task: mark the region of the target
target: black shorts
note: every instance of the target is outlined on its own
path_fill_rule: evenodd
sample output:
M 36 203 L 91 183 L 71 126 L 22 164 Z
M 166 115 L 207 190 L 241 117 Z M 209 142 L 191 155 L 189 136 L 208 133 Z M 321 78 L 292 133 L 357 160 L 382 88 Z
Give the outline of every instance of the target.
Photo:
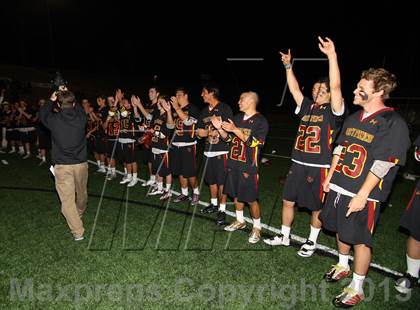
M 161 177 L 165 177 L 171 174 L 170 166 L 169 161 L 169 153 L 154 154 L 152 153 L 153 160 L 152 163 L 152 173 Z
M 87 148 L 89 154 L 90 152 L 90 154 L 94 152 L 96 152 L 96 140 L 94 136 L 89 136 L 91 137 L 87 138 Z
M 51 138 L 50 134 L 49 134 L 42 132 L 38 132 L 38 135 L 39 149 L 43 149 L 47 150 L 51 149 Z
M 194 177 L 197 175 L 196 152 L 196 145 L 192 145 L 188 146 L 179 147 L 175 146 L 171 146 L 170 151 L 170 156 L 171 158 L 170 163 L 170 167 L 172 174 L 177 176 L 179 175 L 185 177 L 185 178 Z
M 12 141 L 19 141 L 19 136 L 18 131 L 13 129 L 14 130 L 7 129 L 6 132 L 6 138 L 9 142 Z
M 414 191 L 412 196 L 402 217 L 400 222 L 400 226 L 408 230 L 413 238 L 420 242 L 420 180 L 419 180 Z
M 232 198 L 236 198 L 240 202 L 247 202 L 249 203 L 257 201 L 259 196 L 258 194 L 259 192 L 258 188 L 259 184 L 258 174 L 249 174 L 245 172 L 241 171 L 237 169 L 228 168 L 227 171 L 223 192 Z
M 325 196 L 322 185 L 328 173 L 328 169 L 325 168 L 306 166 L 299 164 L 293 162 L 286 179 L 283 190 L 283 199 L 292 202 L 296 202 L 299 207 L 304 207 L 312 211 L 317 211 L 322 209 Z
M 335 191 L 330 190 L 327 196 L 326 202 L 320 214 L 320 218 L 323 228 L 338 234 L 339 239 L 343 242 L 351 245 L 364 244 L 372 248 L 372 236 L 380 215 L 380 202 L 368 201 L 364 209 L 358 212 L 355 212 L 346 217 L 348 206 L 352 198 L 351 197 L 336 193 Z
M 117 157 L 119 159 L 124 162 L 124 163 L 129 164 L 136 162 L 136 147 L 134 142 L 132 143 L 118 143 L 117 148 L 118 146 L 119 151 Z
M 20 135 L 20 139 L 22 143 L 26 143 L 33 144 L 35 142 L 36 138 L 36 133 L 34 129 L 33 131 L 21 132 Z
M 106 153 L 108 158 L 110 158 L 117 159 L 118 155 L 118 153 L 121 153 L 121 145 L 119 145 L 118 140 L 117 142 L 114 138 L 113 140 L 108 139 L 107 142 L 107 151 Z M 114 148 L 114 144 L 115 146 L 115 151 Z
M 220 186 L 224 185 L 226 176 L 227 166 L 227 154 L 220 155 L 213 157 L 205 157 L 205 182 L 209 185 L 213 185 L 215 184 Z
M 99 154 L 107 154 L 107 140 L 104 136 L 98 135 L 99 136 L 95 136 L 95 152 L 97 152 Z
M 152 151 L 150 147 L 148 148 L 143 145 L 142 144 L 143 156 L 143 161 L 145 164 L 154 162 L 153 161 L 153 155 Z

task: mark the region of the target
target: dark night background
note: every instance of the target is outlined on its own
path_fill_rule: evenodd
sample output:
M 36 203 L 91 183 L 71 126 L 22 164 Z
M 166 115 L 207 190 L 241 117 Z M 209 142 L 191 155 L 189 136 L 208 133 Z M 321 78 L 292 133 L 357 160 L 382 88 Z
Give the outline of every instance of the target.
M 104 1 L 35 0 L 31 1 L 3 1 L 1 5 L 2 42 L 0 63 L 31 67 L 52 72 L 59 67 L 66 78 L 66 71 L 76 71 L 87 75 L 95 74 L 119 87 L 144 84 L 152 81 L 152 77 L 157 74 L 161 83 L 175 86 L 180 84 L 195 85 L 206 73 L 219 81 L 233 100 L 239 91 L 246 88 L 253 88 L 260 92 L 270 107 L 278 103 L 285 83 L 284 74 L 277 52 L 291 47 L 293 57 L 324 57 L 317 47 L 317 35 L 331 37 L 335 42 L 341 68 L 343 88 L 347 98 L 351 98 L 351 92 L 356 84 L 363 69 L 383 66 L 397 75 L 399 87 L 393 96 L 400 97 L 420 97 L 419 26 L 419 13 L 414 4 L 408 5 L 400 1 L 371 3 L 365 2 L 340 3 L 336 2 L 296 2 L 292 5 L 288 2 L 280 2 L 261 4 L 243 2 L 218 4 L 213 2 L 175 3 Z M 297 63 L 294 70 L 304 87 L 316 77 L 327 74 L 326 63 Z M 263 57 L 265 62 L 227 62 L 226 57 Z

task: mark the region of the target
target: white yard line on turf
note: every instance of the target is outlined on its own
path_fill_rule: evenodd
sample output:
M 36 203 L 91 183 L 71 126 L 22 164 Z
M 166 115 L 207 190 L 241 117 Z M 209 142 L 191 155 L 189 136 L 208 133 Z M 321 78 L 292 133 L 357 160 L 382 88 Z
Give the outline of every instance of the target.
M 393 270 L 387 267 L 372 262 L 370 265 L 376 269 L 399 277 L 403 275 L 402 273 Z M 317 244 L 317 249 L 328 253 L 337 257 L 338 257 L 338 251 L 331 248 L 327 246 L 321 244 Z M 277 228 L 261 223 L 262 228 L 277 234 L 281 234 L 281 230 Z M 298 242 L 302 244 L 306 241 L 306 238 L 301 237 L 297 235 L 291 234 L 290 238 L 293 240 Z M 236 218 L 236 213 L 226 210 L 226 214 L 232 217 Z M 244 217 L 246 222 L 253 224 L 252 218 Z M 200 205 L 207 206 L 210 204 L 200 200 L 199 203 Z M 96 162 L 89 160 L 87 161 L 95 166 L 97 166 Z M 117 174 L 124 175 L 124 173 L 116 169 Z M 181 193 L 171 190 L 172 193 L 178 195 Z M 145 180 L 138 178 L 141 182 L 145 182 Z M 354 261 L 353 260 L 353 256 L 350 256 L 350 260 Z M 101 200 L 102 202 L 102 198 L 103 193 L 102 191 Z M 266 154 L 269 155 L 271 154 Z

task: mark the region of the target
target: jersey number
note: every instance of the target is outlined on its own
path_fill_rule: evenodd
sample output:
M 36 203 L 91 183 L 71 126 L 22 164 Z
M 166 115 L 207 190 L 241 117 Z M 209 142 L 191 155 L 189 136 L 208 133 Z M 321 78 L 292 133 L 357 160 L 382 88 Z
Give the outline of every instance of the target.
M 321 135 L 321 130 L 319 126 L 312 126 L 300 125 L 298 130 L 298 134 L 295 145 L 295 149 L 307 153 L 314 153 L 318 154 L 321 152 L 321 148 L 319 144 Z
M 237 137 L 234 137 L 231 143 L 234 144 L 232 145 L 230 155 L 231 159 L 239 161 L 246 162 L 245 152 L 246 148 L 245 144 Z
M 366 160 L 367 154 L 366 149 L 362 146 L 358 144 L 352 144 L 344 148 L 340 156 L 340 160 L 335 169 L 335 171 L 339 172 L 343 172 L 347 176 L 353 178 L 357 178 L 361 175 Z M 346 165 L 341 163 L 345 156 L 346 152 L 351 153 L 354 155 L 352 162 L 352 166 Z

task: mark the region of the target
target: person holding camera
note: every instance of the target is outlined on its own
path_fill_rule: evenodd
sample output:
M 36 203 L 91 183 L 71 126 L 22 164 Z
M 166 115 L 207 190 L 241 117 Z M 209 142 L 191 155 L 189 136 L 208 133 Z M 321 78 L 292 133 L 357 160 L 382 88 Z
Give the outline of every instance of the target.
M 39 114 L 41 122 L 51 131 L 52 147 L 52 151 L 51 156 L 54 167 L 55 183 L 57 191 L 61 201 L 61 210 L 74 237 L 74 241 L 79 241 L 84 239 L 84 229 L 82 219 L 82 215 L 86 209 L 87 199 L 88 163 L 87 162 L 87 150 L 85 132 L 87 121 L 87 117 L 85 112 L 81 106 L 76 102 L 74 94 L 67 90 L 66 86 L 60 86 L 59 91 L 52 94 L 51 101 L 41 107 Z

